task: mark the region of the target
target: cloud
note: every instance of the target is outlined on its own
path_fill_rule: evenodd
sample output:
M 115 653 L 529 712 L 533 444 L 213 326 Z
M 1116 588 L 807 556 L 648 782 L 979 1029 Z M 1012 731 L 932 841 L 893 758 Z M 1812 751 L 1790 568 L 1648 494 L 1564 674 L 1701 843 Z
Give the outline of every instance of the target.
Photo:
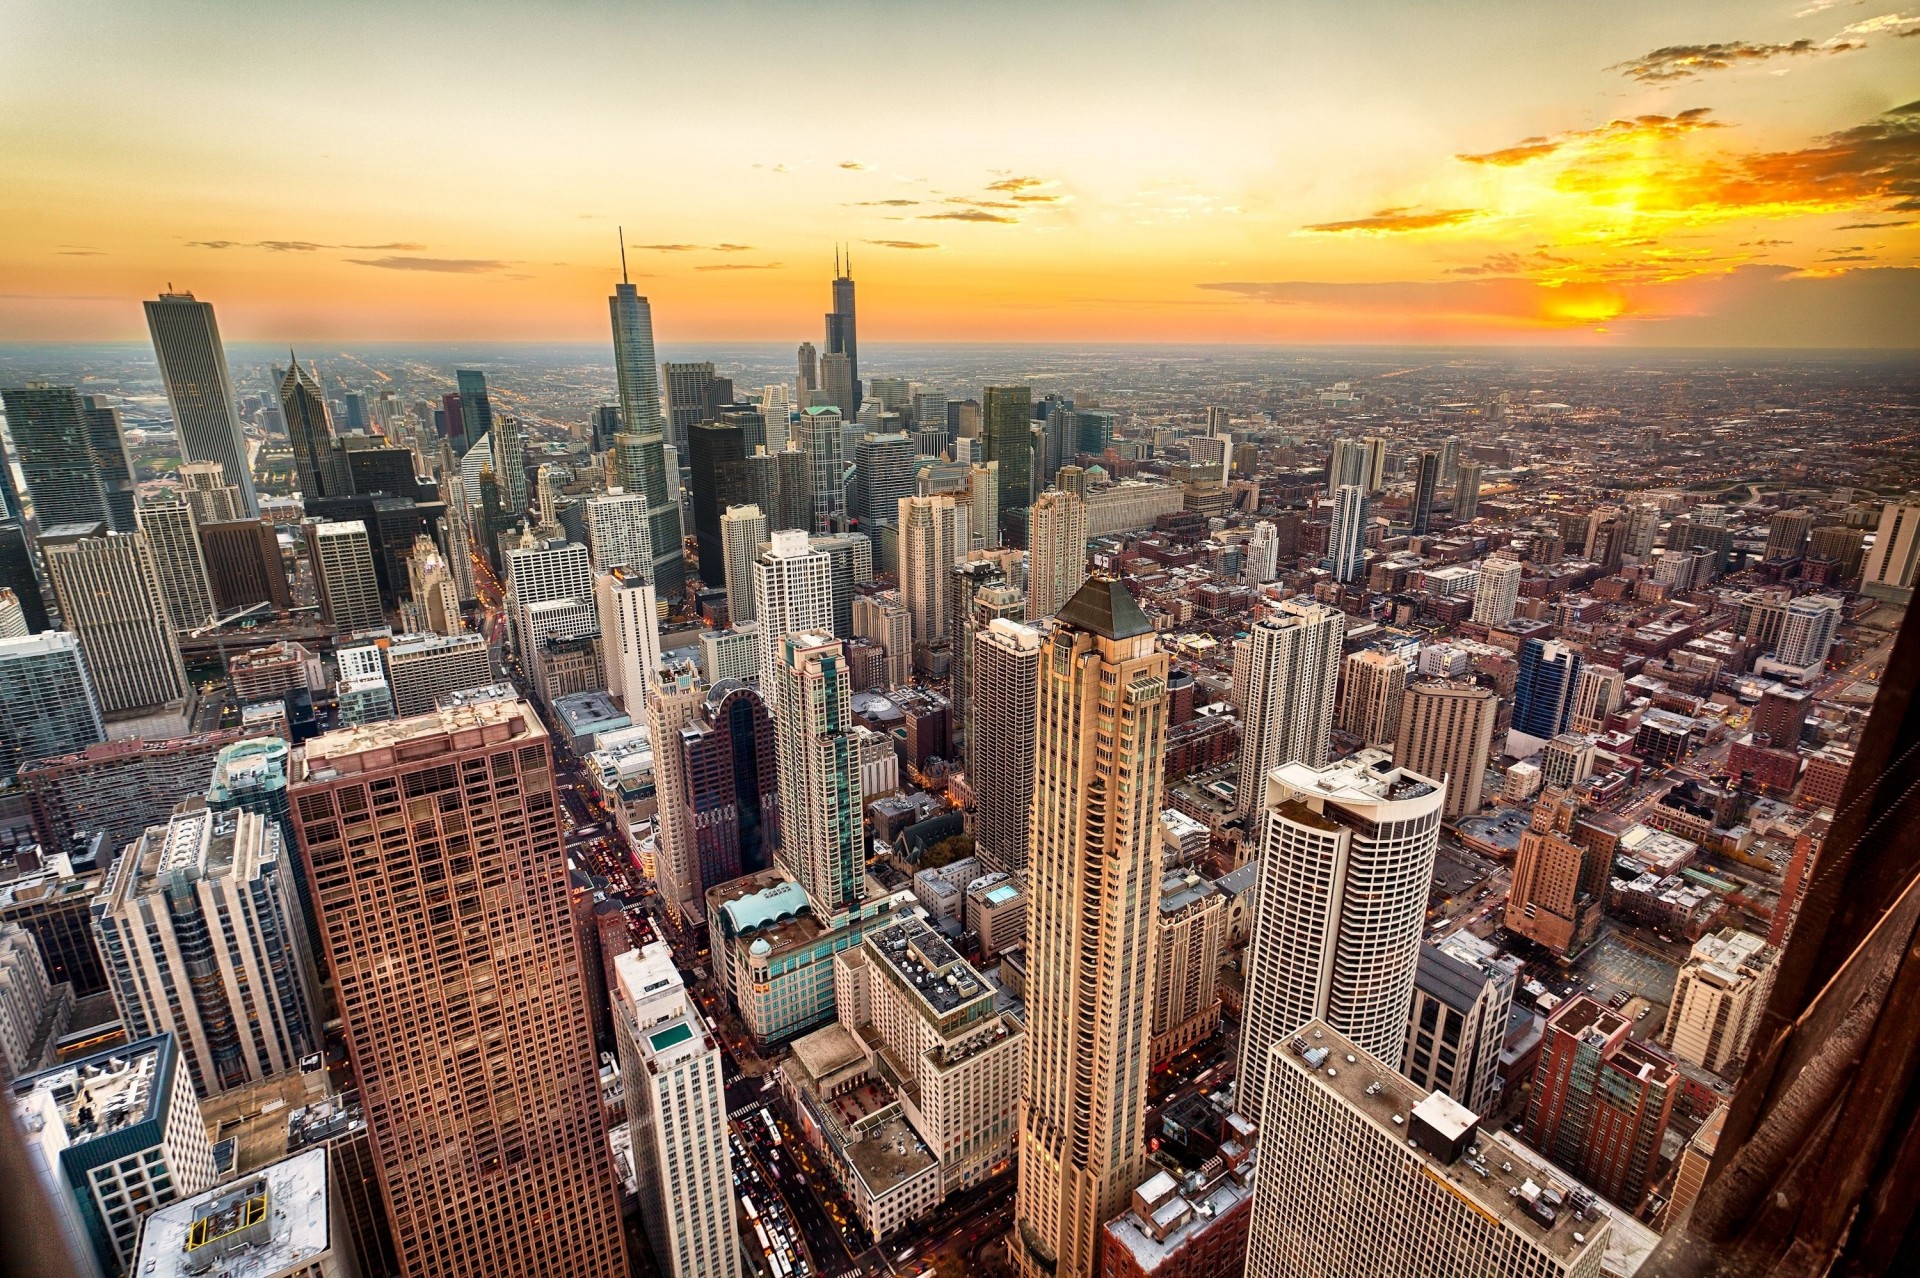
M 753 251 L 754 246 L 730 243 L 723 243 L 708 245 L 685 243 L 666 243 L 664 244 L 636 244 L 629 247 L 640 250 L 677 253 L 701 251 L 729 253 Z
M 1030 176 L 1010 176 L 988 184 L 986 190 L 1015 194 L 1037 188 L 1048 186 L 1053 184 L 1039 178 Z
M 1568 264 L 1573 259 L 1539 248 L 1528 251 L 1511 251 L 1492 254 L 1480 263 L 1450 268 L 1445 273 L 1472 276 L 1518 276 L 1536 272 L 1542 268 Z
M 902 240 L 883 240 L 867 240 L 863 243 L 889 248 L 907 250 L 927 250 L 938 249 L 943 247 L 937 243 Z
M 1694 172 L 1677 174 L 1676 197 L 1738 210 L 1813 212 L 1884 206 L 1893 211 L 1920 211 L 1920 100 L 1892 109 L 1871 122 L 1819 139 L 1815 145 L 1795 150 L 1753 153 L 1735 158 L 1730 164 L 1709 164 Z
M 56 255 L 82 256 L 90 256 L 105 255 L 104 251 L 92 249 L 74 248 L 65 248 L 56 250 Z
M 510 263 L 494 259 L 459 259 L 401 256 L 390 256 L 376 259 L 348 259 L 352 264 L 391 270 L 439 273 L 472 274 L 496 272 L 504 269 Z
M 336 245 L 300 240 L 272 239 L 250 242 L 217 239 L 188 241 L 187 246 L 221 250 L 237 247 L 264 249 L 271 252 L 292 253 L 307 253 L 332 249 L 367 251 L 419 252 L 427 248 L 423 243 L 397 242 L 378 244 L 352 244 Z
M 237 242 L 229 240 L 200 240 L 196 241 L 187 241 L 187 247 L 199 247 L 217 250 L 222 250 L 236 246 Z
M 1382 209 L 1367 217 L 1306 225 L 1302 229 L 1309 232 L 1325 234 L 1396 234 L 1448 227 L 1467 222 L 1480 215 L 1480 210 L 1464 208 L 1438 210 L 1423 213 L 1404 207 Z
M 1896 37 L 1908 37 L 1920 35 L 1920 16 L 1907 16 L 1899 14 L 1888 14 L 1851 24 L 1843 29 L 1834 39 L 1838 40 L 1850 36 L 1870 36 L 1890 33 Z
M 727 253 L 753 251 L 754 246 L 730 243 L 722 243 L 710 246 L 711 251 Z
M 688 252 L 698 250 L 701 246 L 693 244 L 636 244 L 629 246 L 636 249 L 663 252 Z
M 869 166 L 862 161 L 840 161 L 838 167 L 844 170 L 850 170 L 857 171 L 866 170 Z
M 906 207 L 917 206 L 923 202 L 919 200 L 903 198 L 884 199 L 854 202 L 854 207 Z
M 784 269 L 784 263 L 778 262 L 769 263 L 718 263 L 697 265 L 693 269 L 700 272 L 768 270 Z
M 1844 224 L 1835 229 L 1876 229 L 1904 227 L 1914 225 L 1912 222 L 1895 220 L 1896 221 L 1862 222 Z
M 1878 259 L 1875 255 L 1859 254 L 1839 254 L 1826 257 L 1821 261 L 1828 263 L 1870 262 Z
M 1502 167 L 1516 166 L 1549 156 L 1581 143 L 1657 141 L 1677 137 L 1699 130 L 1726 127 L 1709 118 L 1710 108 L 1689 108 L 1673 115 L 1647 114 L 1627 119 L 1616 119 L 1594 129 L 1572 131 L 1548 137 L 1531 137 L 1511 146 L 1488 152 L 1457 154 L 1455 158 L 1466 163 Z
M 1824 47 L 1811 39 L 1804 38 L 1786 43 L 1755 43 L 1740 41 L 1665 46 L 1642 56 L 1607 67 L 1633 79 L 1645 82 L 1663 82 L 1690 78 L 1704 71 L 1724 69 L 1742 64 L 1757 64 L 1778 58 L 1808 55 L 1823 52 L 1841 52 L 1864 47 L 1854 42 Z
M 995 213 L 981 208 L 963 208 L 927 214 L 919 215 L 920 220 L 948 220 L 980 223 L 1017 224 L 1018 218 Z
M 360 251 L 380 251 L 419 252 L 424 250 L 427 246 L 419 243 L 401 242 L 380 244 L 352 244 L 337 246 L 341 248 Z
M 253 246 L 276 252 L 313 252 L 330 246 L 306 241 L 284 240 L 263 240 Z

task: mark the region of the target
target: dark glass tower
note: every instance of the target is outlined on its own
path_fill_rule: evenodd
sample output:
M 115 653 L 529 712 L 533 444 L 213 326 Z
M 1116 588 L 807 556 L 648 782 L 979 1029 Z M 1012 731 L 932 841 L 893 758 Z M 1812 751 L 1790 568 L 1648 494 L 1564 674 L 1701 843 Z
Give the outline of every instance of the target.
M 92 455 L 85 411 L 75 388 L 31 381 L 24 386 L 0 390 L 14 447 L 38 528 L 44 530 L 65 524 L 109 522 L 109 508 L 102 477 Z
M 852 385 L 854 413 L 858 412 L 863 399 L 858 360 L 854 281 L 851 276 L 850 250 L 846 255 L 843 267 L 841 254 L 836 250 L 835 278 L 832 283 L 832 309 L 825 317 L 825 355 L 843 354 L 847 357 Z

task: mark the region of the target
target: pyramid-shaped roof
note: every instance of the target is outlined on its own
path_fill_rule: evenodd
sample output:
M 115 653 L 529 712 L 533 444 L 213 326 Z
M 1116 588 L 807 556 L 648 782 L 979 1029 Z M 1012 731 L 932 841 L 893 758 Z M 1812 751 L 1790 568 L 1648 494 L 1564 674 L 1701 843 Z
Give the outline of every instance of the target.
M 1117 578 L 1101 575 L 1090 576 L 1059 611 L 1056 619 L 1060 623 L 1113 640 L 1129 638 L 1151 633 L 1153 628 L 1131 594 Z

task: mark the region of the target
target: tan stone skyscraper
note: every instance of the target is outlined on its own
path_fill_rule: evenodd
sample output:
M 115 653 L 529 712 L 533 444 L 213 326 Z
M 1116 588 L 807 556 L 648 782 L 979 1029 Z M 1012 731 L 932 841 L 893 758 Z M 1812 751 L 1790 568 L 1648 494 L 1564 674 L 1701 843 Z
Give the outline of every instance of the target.
M 547 734 L 530 706 L 514 698 L 322 733 L 294 755 L 289 797 L 380 1174 L 381 1193 L 404 1273 L 456 1278 L 494 1273 L 614 1278 L 627 1272 L 578 951 L 572 934 L 560 813 Z
M 1018 1192 L 1009 1252 L 1026 1278 L 1089 1278 L 1100 1270 L 1097 1247 L 1103 1224 L 1121 1211 L 1144 1173 L 1144 1123 L 1154 931 L 1159 896 L 1158 833 L 1169 658 L 1156 650 L 1153 628 L 1122 584 L 1093 576 L 1061 607 L 1042 654 L 1036 722 L 1036 763 L 1029 879 L 1029 1043 L 1022 1094 Z
M 1445 816 L 1451 818 L 1476 813 L 1481 805 L 1485 771 L 1489 759 L 1499 700 L 1494 690 L 1466 680 L 1421 679 L 1406 689 L 1402 698 L 1394 750 L 1394 762 L 1422 775 L 1446 781 Z

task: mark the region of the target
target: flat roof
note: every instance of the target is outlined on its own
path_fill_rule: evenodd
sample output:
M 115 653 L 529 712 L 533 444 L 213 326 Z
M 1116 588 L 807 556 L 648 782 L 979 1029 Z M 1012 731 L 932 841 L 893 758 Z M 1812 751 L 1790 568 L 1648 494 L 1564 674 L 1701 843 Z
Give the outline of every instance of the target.
M 39 1093 L 49 1099 L 64 1128 L 69 1143 L 76 1145 L 110 1135 L 159 1114 L 165 1101 L 161 1094 L 168 1081 L 172 1041 L 168 1035 L 159 1035 L 14 1080 L 12 1091 L 17 1098 Z
M 327 1149 L 314 1147 L 193 1197 L 174 1202 L 151 1213 L 144 1222 L 138 1254 L 129 1272 L 144 1278 L 171 1278 L 175 1275 L 191 1275 L 195 1278 L 250 1278 L 298 1271 L 332 1249 Z

